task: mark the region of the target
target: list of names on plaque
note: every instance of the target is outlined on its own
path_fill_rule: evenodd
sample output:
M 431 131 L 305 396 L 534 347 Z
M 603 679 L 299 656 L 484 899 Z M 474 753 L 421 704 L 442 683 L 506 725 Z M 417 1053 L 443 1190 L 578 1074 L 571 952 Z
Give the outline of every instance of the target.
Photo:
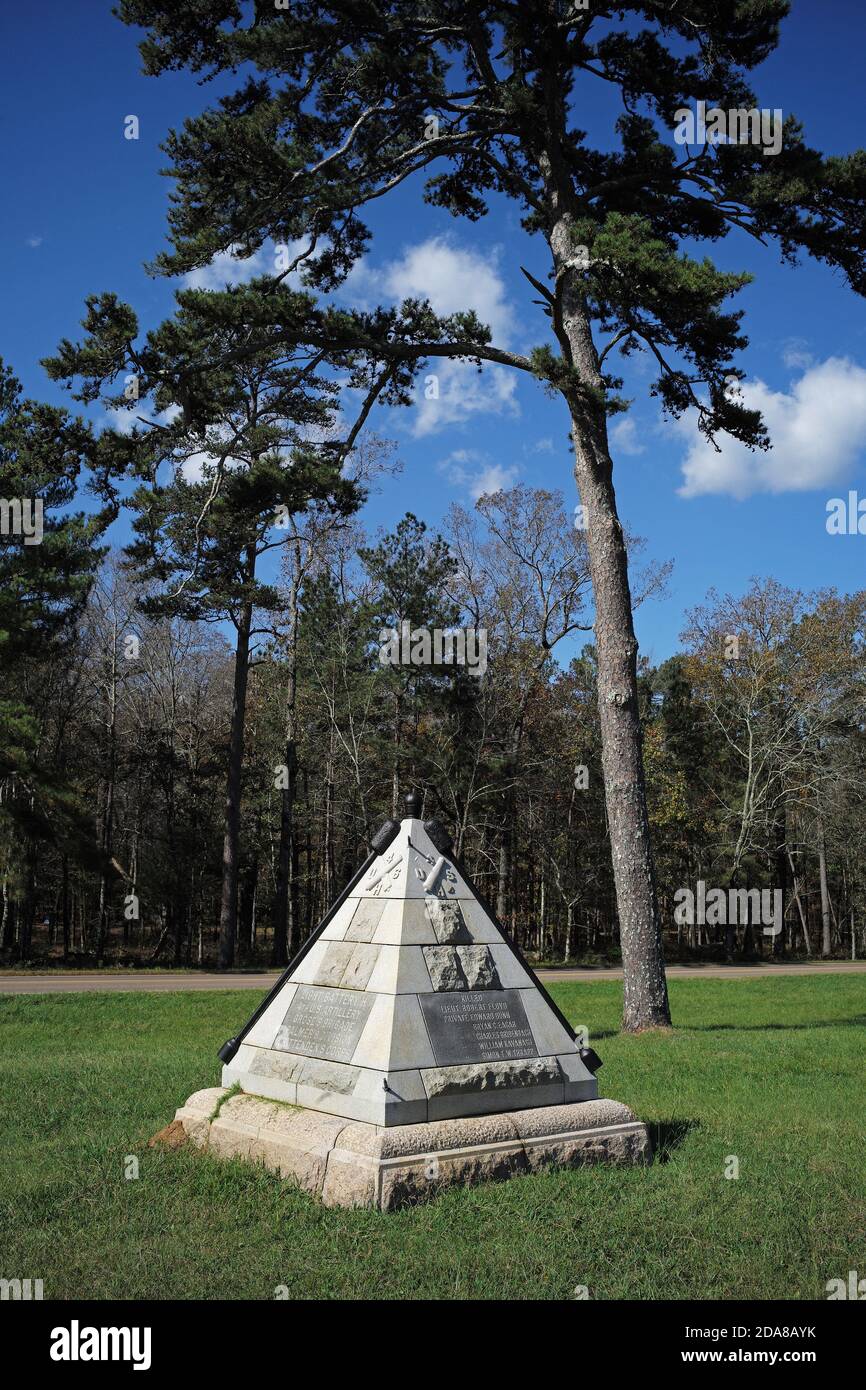
M 299 985 L 274 1043 L 275 1049 L 301 1055 L 343 1062 L 350 1061 L 374 1003 L 376 995 L 350 990 Z
M 450 992 L 419 996 L 420 1002 L 437 1064 L 443 1066 L 477 1062 L 500 1061 L 537 1056 L 538 1053 L 519 990 Z

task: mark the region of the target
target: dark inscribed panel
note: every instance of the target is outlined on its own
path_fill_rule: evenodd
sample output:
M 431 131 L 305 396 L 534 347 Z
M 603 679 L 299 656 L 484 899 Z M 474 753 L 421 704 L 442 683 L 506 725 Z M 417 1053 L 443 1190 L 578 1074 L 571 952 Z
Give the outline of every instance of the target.
M 538 1053 L 519 990 L 505 990 L 461 991 L 418 996 L 437 1063 L 441 1066 L 532 1057 Z

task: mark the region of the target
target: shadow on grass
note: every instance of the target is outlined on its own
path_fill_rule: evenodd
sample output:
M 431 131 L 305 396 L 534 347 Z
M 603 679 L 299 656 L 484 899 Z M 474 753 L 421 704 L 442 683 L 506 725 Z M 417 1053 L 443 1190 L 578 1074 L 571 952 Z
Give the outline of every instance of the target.
M 762 1024 L 728 1023 L 721 1023 L 709 1025 L 691 1024 L 683 1025 L 682 1031 L 714 1032 L 721 1031 L 749 1032 L 756 1031 L 807 1031 L 824 1028 L 835 1028 L 853 1025 L 862 1027 L 866 1025 L 866 1014 L 858 1014 L 851 1017 L 809 1022 L 788 1023 L 775 1021 Z
M 700 1122 L 696 1120 L 677 1119 L 664 1121 L 648 1121 L 647 1123 L 653 1148 L 654 1162 L 660 1164 L 669 1162 L 677 1148 L 680 1147 L 691 1130 L 699 1128 Z

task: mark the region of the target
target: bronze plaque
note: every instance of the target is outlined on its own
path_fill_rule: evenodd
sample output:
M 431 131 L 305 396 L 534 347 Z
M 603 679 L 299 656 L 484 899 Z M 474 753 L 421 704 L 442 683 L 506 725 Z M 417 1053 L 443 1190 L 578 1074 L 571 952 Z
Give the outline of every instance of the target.
M 437 1064 L 441 1066 L 536 1057 L 538 1053 L 519 990 L 505 990 L 457 991 L 418 996 Z

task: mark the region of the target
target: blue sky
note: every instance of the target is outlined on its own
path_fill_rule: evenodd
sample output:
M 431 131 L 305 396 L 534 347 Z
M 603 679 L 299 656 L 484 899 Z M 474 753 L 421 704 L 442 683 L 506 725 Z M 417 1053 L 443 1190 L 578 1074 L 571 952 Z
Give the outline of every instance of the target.
M 771 455 L 747 455 L 728 447 L 719 461 L 698 446 L 692 424 L 665 425 L 647 391 L 650 372 L 639 363 L 626 371 L 626 394 L 635 401 L 625 424 L 618 420 L 612 435 L 619 506 L 626 525 L 648 539 L 647 556 L 675 561 L 667 598 L 642 607 L 636 619 L 643 654 L 660 661 L 676 649 L 685 611 L 711 587 L 739 593 L 755 573 L 806 589 L 829 585 L 848 591 L 864 586 L 866 537 L 827 535 L 826 501 L 853 488 L 866 497 L 866 304 L 823 266 L 782 267 L 774 250 L 734 233 L 711 253 L 721 266 L 754 272 L 756 281 L 739 297 L 751 345 L 744 357 L 747 402 L 762 405 L 776 445 Z M 147 328 L 171 312 L 172 284 L 147 277 L 142 265 L 165 245 L 165 214 L 170 183 L 159 175 L 165 131 L 215 98 L 217 86 L 200 87 L 184 73 L 151 80 L 140 75 L 135 33 L 114 19 L 107 4 L 44 0 L 38 7 L 7 6 L 0 22 L 6 72 L 0 98 L 6 193 L 2 232 L 2 330 L 0 351 L 32 395 L 55 401 L 66 398 L 38 365 L 64 335 L 75 338 L 86 294 L 111 289 L 134 305 Z M 409 509 L 435 527 L 452 501 L 467 503 L 485 486 L 516 482 L 563 490 L 570 508 L 575 502 L 564 408 L 520 375 L 444 367 L 439 401 L 376 417 L 376 431 L 397 441 L 404 472 L 369 502 L 363 517 L 369 528 L 390 527 Z M 417 183 L 375 206 L 371 254 L 352 279 L 351 295 L 370 304 L 406 293 L 427 293 L 440 312 L 472 306 L 493 325 L 495 339 L 520 351 L 544 340 L 546 323 L 518 266 L 547 273 L 541 247 L 528 244 L 516 208 L 499 201 L 481 224 L 461 223 L 421 203 Z M 752 77 L 761 105 L 798 114 L 810 143 L 827 152 L 846 152 L 866 143 L 860 111 L 866 16 L 860 0 L 796 1 L 778 52 Z M 591 88 L 581 122 L 602 142 L 608 138 L 612 109 L 609 94 Z M 124 117 L 139 117 L 140 139 L 124 140 Z

